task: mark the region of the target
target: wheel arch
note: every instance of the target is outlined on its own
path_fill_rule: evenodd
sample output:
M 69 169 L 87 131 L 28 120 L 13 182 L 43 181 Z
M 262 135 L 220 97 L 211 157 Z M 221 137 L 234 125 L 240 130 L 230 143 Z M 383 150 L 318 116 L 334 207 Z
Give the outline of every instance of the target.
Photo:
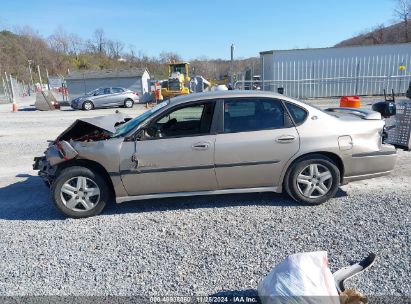
M 321 156 L 326 157 L 332 161 L 336 165 L 340 172 L 340 181 L 344 181 L 343 180 L 345 169 L 343 161 L 340 156 L 332 152 L 324 151 L 319 151 L 317 152 L 311 152 L 301 155 L 296 158 L 290 163 L 289 164 L 284 173 L 281 184 L 284 185 L 284 183 L 287 178 L 291 168 L 297 162 L 306 159 L 311 158 L 314 156 Z
M 100 164 L 94 161 L 86 159 L 74 159 L 58 164 L 55 176 L 56 178 L 60 173 L 61 171 L 67 168 L 75 166 L 79 166 L 87 168 L 95 172 L 98 172 L 106 181 L 109 187 L 110 192 L 110 196 L 111 195 L 115 196 L 115 191 L 112 179 L 106 169 Z

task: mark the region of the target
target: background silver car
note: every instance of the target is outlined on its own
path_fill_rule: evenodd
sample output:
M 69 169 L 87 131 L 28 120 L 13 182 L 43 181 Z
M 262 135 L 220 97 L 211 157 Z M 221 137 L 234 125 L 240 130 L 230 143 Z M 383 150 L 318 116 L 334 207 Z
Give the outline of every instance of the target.
M 124 88 L 118 87 L 106 87 L 96 89 L 88 93 L 83 96 L 73 99 L 70 104 L 73 109 L 91 110 L 97 108 L 112 107 L 116 107 L 120 106 L 124 107 L 129 108 L 133 107 L 134 103 L 139 103 L 139 97 L 138 93 L 132 91 Z
M 43 157 L 35 158 L 34 167 L 51 187 L 53 201 L 64 214 L 71 217 L 86 217 L 100 213 L 112 194 L 118 203 L 131 200 L 176 196 L 254 192 L 287 192 L 293 199 L 306 204 L 321 204 L 334 196 L 340 185 L 353 181 L 377 177 L 389 174 L 395 166 L 397 155 L 395 147 L 383 143 L 384 123 L 380 113 L 369 110 L 336 108 L 325 111 L 285 96 L 268 92 L 244 91 L 217 91 L 217 92 L 193 94 L 175 98 L 164 102 L 133 119 L 120 113 L 103 117 L 80 119 L 75 122 L 50 145 Z

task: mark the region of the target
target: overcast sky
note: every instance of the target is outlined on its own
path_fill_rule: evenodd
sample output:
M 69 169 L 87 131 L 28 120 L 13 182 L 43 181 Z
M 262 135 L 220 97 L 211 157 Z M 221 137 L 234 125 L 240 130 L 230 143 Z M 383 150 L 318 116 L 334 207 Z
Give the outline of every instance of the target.
M 0 11 L 0 29 L 13 29 L 17 26 L 29 25 L 44 37 L 51 35 L 58 27 L 62 27 L 68 32 L 73 32 L 85 39 L 89 39 L 96 28 L 103 28 L 107 37 L 120 40 L 127 46 L 131 46 L 149 56 L 158 56 L 161 51 L 175 51 L 187 60 L 205 56 L 209 58 L 229 58 L 231 42 L 236 45 L 235 56 L 239 58 L 258 56 L 260 51 L 282 49 L 331 46 L 362 31 L 383 23 L 388 25 L 394 21 L 393 9 L 394 5 L 393 0 L 260 0 L 249 1 L 215 0 L 192 1 L 180 0 L 175 1 L 123 0 L 112 1 L 104 0 L 96 1 L 74 0 L 56 1 L 42 0 L 34 1 L 12 0 L 2 0 Z

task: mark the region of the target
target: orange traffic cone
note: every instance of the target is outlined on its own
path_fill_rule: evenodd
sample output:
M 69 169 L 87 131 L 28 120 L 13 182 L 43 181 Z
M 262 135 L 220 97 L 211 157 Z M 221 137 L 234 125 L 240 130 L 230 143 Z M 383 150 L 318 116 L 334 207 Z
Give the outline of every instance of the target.
M 17 107 L 15 102 L 13 102 L 12 105 L 12 112 L 17 112 Z

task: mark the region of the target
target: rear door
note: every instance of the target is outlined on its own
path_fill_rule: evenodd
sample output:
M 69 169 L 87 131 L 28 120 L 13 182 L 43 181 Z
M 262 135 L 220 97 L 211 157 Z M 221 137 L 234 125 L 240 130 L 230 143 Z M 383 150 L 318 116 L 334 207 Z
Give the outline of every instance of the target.
M 270 187 L 278 185 L 280 176 L 285 164 L 299 149 L 299 135 L 281 101 L 270 98 L 232 98 L 224 100 L 222 120 L 222 125 L 216 138 L 215 151 L 215 162 L 217 181 L 220 189 L 237 188 Z
M 125 94 L 125 90 L 122 88 L 115 87 L 111 88 L 111 93 L 112 105 L 120 105 L 118 106 L 124 105 L 124 102 L 126 98 Z

